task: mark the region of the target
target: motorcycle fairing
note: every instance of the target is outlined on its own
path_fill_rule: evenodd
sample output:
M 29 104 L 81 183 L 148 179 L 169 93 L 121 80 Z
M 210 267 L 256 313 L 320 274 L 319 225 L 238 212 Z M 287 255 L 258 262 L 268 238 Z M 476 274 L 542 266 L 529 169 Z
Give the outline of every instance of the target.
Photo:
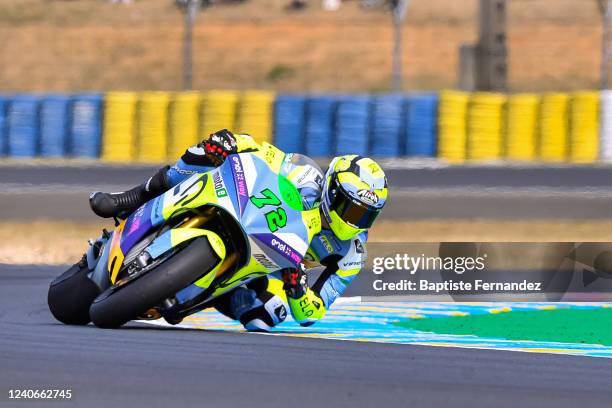
M 237 220 L 248 239 L 249 244 L 247 265 L 217 283 L 212 296 L 217 296 L 240 284 L 283 268 L 298 266 L 306 253 L 310 240 L 321 228 L 318 209 L 300 211 L 299 193 L 291 183 L 278 174 L 285 154 L 271 145 L 265 144 L 260 151 L 253 153 L 243 153 L 229 156 L 223 165 L 207 173 L 195 174 L 162 195 L 146 203 L 119 225 L 113 235 L 108 265 L 111 281 L 115 282 L 125 255 L 150 231 L 175 216 L 189 210 L 212 205 L 221 207 Z M 158 237 L 149 245 L 159 253 L 173 248 L 175 243 L 164 238 Z M 192 286 L 202 289 L 207 289 L 213 280 L 201 279 Z

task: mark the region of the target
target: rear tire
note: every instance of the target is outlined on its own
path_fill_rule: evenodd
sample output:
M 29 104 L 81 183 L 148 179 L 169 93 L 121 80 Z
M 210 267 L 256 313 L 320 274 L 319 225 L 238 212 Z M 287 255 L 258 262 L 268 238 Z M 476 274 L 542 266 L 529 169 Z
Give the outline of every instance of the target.
M 54 317 L 59 321 L 65 324 L 72 325 L 87 325 L 91 320 L 89 314 L 89 310 L 91 305 L 94 300 L 101 292 L 97 285 L 87 277 L 89 270 L 83 261 L 74 265 L 53 281 L 51 282 L 48 293 L 48 303 L 49 309 Z
M 123 286 L 118 288 L 110 288 L 98 296 L 90 307 L 89 314 L 94 324 L 101 328 L 117 328 L 152 308 L 161 304 L 164 300 L 173 296 L 179 291 L 194 282 L 213 268 L 219 262 L 219 258 L 212 248 L 207 238 L 203 237 L 194 240 L 185 248 L 157 267 Z

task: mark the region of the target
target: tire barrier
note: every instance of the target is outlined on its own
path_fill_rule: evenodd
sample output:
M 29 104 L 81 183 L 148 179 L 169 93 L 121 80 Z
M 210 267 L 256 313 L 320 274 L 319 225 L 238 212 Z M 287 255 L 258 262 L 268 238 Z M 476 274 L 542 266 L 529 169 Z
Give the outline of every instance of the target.
M 263 91 L 222 91 L 169 93 L 159 92 L 111 92 L 104 94 L 24 94 L 0 96 L 0 156 L 25 157 L 86 157 L 121 162 L 172 162 L 188 148 L 214 131 L 224 128 L 253 135 L 258 142 L 272 141 L 285 151 L 302 152 L 314 157 L 355 154 L 383 157 L 436 157 L 452 164 L 468 160 L 485 161 L 497 160 L 589 163 L 612 159 L 612 91 L 507 95 L 488 93 L 475 93 L 447 90 L 439 93 L 423 94 L 345 95 L 277 95 Z
M 398 94 L 384 95 L 375 97 L 373 101 L 371 137 L 370 138 L 370 155 L 380 157 L 393 157 L 400 156 L 404 148 L 404 140 L 402 140 L 405 128 L 404 111 L 406 102 L 406 98 L 402 95 Z
M 70 126 L 68 144 L 68 151 L 70 156 L 88 158 L 97 158 L 100 154 L 102 130 L 102 114 L 103 96 L 100 94 L 82 95 L 78 95 L 73 98 L 71 109 L 72 120 Z
M 69 104 L 70 100 L 67 95 L 46 95 L 41 99 L 40 106 L 40 157 L 62 157 L 67 155 L 67 140 L 69 120 Z
M 330 96 L 313 96 L 307 101 L 306 112 L 305 147 L 305 151 L 307 155 L 315 157 L 333 156 L 335 151 L 331 148 L 334 144 L 334 133 L 335 119 L 337 107 L 337 98 Z
M 467 122 L 468 141 L 467 144 L 467 158 L 482 161 L 497 160 L 501 159 L 502 155 L 504 120 L 504 112 L 506 100 L 506 95 L 488 93 L 477 93 L 472 96 L 468 109 Z
M 8 154 L 15 157 L 33 157 L 37 155 L 39 151 L 39 97 L 35 95 L 17 95 L 12 97 L 8 107 L 7 116 L 7 120 Z
M 137 112 L 137 159 L 142 162 L 153 163 L 161 163 L 168 161 L 168 112 L 170 97 L 168 93 L 160 92 L 148 92 L 140 95 Z
M 527 161 L 536 159 L 537 155 L 537 118 L 540 99 L 538 95 L 534 94 L 517 94 L 509 97 L 507 107 L 506 130 L 506 146 L 505 144 L 506 157 L 511 160 L 522 161 Z
M 0 157 L 7 155 L 8 151 L 7 126 L 7 120 L 6 118 L 8 105 L 8 101 L 6 97 L 0 95 Z
M 598 160 L 599 156 L 599 117 L 600 101 L 598 92 L 578 92 L 573 95 L 571 99 L 570 112 L 570 161 L 577 163 L 592 163 Z
M 568 118 L 569 95 L 562 93 L 550 93 L 543 96 L 540 108 L 539 123 L 539 149 L 538 159 L 545 161 L 560 162 L 568 159 L 568 134 L 569 116 Z
M 450 162 L 463 162 L 466 158 L 467 132 L 467 114 L 469 98 L 469 94 L 465 92 L 453 91 L 442 91 L 440 95 L 438 122 L 438 157 Z
M 216 131 L 224 128 L 232 131 L 236 129 L 236 118 L 238 98 L 238 93 L 231 91 L 210 91 L 204 93 L 201 108 L 201 126 L 200 133 L 203 138 Z
M 196 92 L 183 92 L 175 95 L 170 103 L 169 124 L 168 157 L 169 161 L 177 160 L 185 151 L 189 147 L 201 141 L 199 130 L 200 126 L 199 113 L 202 99 L 200 94 Z
M 610 161 L 612 160 L 612 90 L 606 90 L 601 92 L 601 99 L 600 120 L 601 124 L 600 129 L 600 143 L 601 145 L 600 156 L 603 160 Z
M 137 96 L 135 93 L 123 92 L 110 92 L 106 96 L 104 116 L 102 154 L 103 160 L 116 161 L 122 161 L 126 162 L 135 159 L 136 155 L 135 124 Z
M 406 120 L 405 147 L 404 154 L 410 156 L 435 157 L 437 147 L 436 143 L 438 107 L 439 101 L 438 95 L 432 94 L 422 94 L 408 97 Z
M 242 95 L 238 105 L 238 110 L 236 130 L 241 133 L 246 133 L 250 135 L 259 143 L 272 141 L 273 105 L 275 96 L 273 92 L 255 91 L 245 91 Z
M 274 107 L 274 144 L 282 150 L 288 152 L 304 152 L 305 146 L 303 145 L 305 125 L 306 103 L 306 97 L 302 95 L 279 95 L 276 99 Z
M 369 145 L 371 103 L 371 97 L 364 95 L 354 95 L 349 97 L 343 97 L 339 100 L 336 116 L 336 138 L 335 155 L 355 154 L 364 156 L 368 154 Z

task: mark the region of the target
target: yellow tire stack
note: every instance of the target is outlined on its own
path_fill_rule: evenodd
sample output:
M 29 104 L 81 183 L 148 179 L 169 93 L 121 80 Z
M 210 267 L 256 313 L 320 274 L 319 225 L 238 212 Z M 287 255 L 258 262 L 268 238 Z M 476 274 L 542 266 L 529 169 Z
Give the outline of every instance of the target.
M 236 130 L 241 133 L 247 133 L 253 137 L 257 143 L 267 142 L 271 142 L 272 138 L 273 109 L 274 93 L 262 91 L 245 91 L 239 103 L 238 120 Z
M 537 120 L 540 97 L 535 94 L 518 94 L 509 97 L 508 100 L 506 122 L 506 158 L 511 160 L 524 161 L 535 160 L 537 153 Z
M 505 104 L 507 99 L 505 95 L 490 93 L 477 93 L 472 96 L 469 107 L 467 124 L 468 128 L 468 150 L 467 155 L 469 159 L 476 160 L 494 160 L 501 159 L 503 154 L 502 149 L 503 145 L 504 115 Z
M 168 112 L 170 97 L 169 93 L 159 92 L 147 92 L 141 94 L 138 107 L 138 125 L 137 129 L 138 145 L 138 150 L 137 157 L 139 161 L 153 163 L 167 161 L 168 155 Z
M 183 92 L 175 95 L 170 104 L 169 127 L 169 131 L 170 135 L 168 149 L 168 156 L 170 160 L 176 160 L 184 153 L 187 148 L 197 143 L 201 140 L 199 132 L 199 116 L 201 100 L 202 100 L 201 94 L 194 92 Z
M 546 161 L 563 161 L 567 160 L 568 154 L 568 108 L 569 96 L 564 93 L 550 93 L 543 96 L 540 108 L 539 127 L 539 159 Z
M 204 94 L 201 109 L 201 120 L 200 139 L 204 139 L 210 134 L 218 130 L 226 128 L 231 131 L 235 130 L 236 122 L 236 117 L 238 98 L 238 93 L 231 91 L 209 91 Z
M 598 92 L 579 92 L 572 95 L 570 110 L 570 161 L 577 163 L 591 163 L 597 161 L 599 157 L 599 118 L 600 98 Z
M 464 92 L 446 90 L 440 93 L 438 120 L 439 135 L 438 138 L 438 157 L 451 162 L 461 162 L 465 160 L 466 156 L 467 131 L 466 124 L 467 113 L 469 98 L 469 94 Z
M 125 92 L 110 92 L 106 94 L 105 103 L 103 132 L 102 159 L 112 161 L 121 161 L 123 162 L 133 160 L 135 156 L 135 136 L 134 131 L 136 108 L 137 97 L 135 93 Z

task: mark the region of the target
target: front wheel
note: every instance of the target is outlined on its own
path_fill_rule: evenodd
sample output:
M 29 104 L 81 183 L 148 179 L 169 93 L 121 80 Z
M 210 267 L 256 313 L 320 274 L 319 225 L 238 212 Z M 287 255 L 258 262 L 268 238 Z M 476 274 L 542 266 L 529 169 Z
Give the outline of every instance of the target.
M 194 240 L 184 249 L 142 276 L 118 288 L 111 287 L 96 298 L 90 308 L 89 313 L 91 319 L 96 326 L 103 328 L 117 328 L 152 308 L 161 304 L 164 300 L 173 296 L 179 291 L 194 282 L 206 273 L 214 268 L 220 260 L 212 248 L 207 238 L 201 237 Z
M 56 319 L 64 324 L 73 325 L 87 325 L 91 320 L 89 314 L 89 310 L 91 305 L 94 300 L 101 292 L 97 285 L 86 276 L 89 272 L 85 260 L 74 265 L 52 282 L 51 282 L 48 293 L 48 305 L 51 312 Z

